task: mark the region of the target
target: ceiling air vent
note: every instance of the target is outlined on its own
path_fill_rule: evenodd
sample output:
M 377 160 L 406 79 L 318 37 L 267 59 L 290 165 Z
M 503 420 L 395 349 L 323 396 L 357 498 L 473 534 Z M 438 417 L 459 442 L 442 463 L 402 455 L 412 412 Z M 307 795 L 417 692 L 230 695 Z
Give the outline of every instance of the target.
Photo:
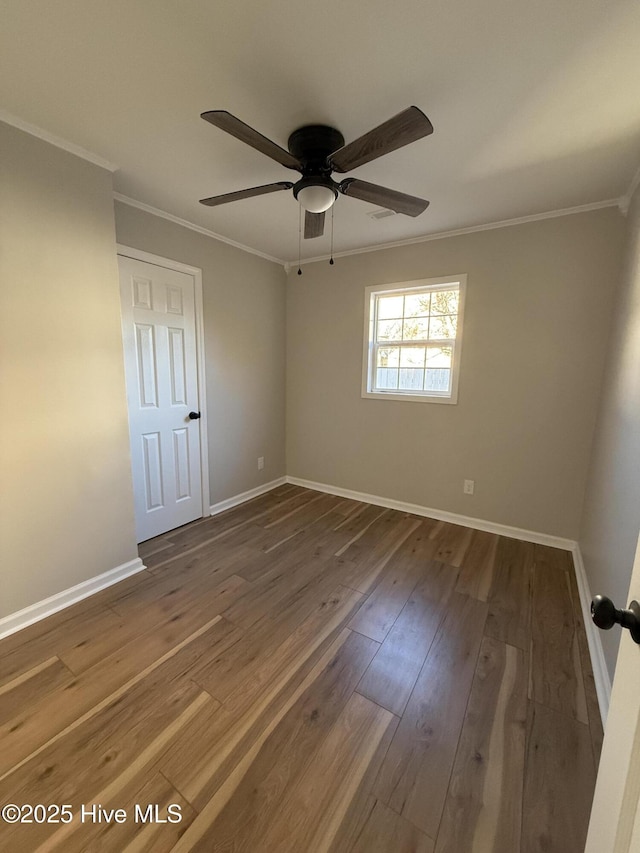
M 381 209 L 368 214 L 372 219 L 378 220 L 386 218 L 392 216 L 396 215 L 393 210 L 385 209 Z

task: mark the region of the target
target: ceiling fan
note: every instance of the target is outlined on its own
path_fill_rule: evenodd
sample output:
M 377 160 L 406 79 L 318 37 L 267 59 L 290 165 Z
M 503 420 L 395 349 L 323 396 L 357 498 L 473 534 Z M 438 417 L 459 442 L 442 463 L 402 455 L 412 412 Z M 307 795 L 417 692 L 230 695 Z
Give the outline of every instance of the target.
M 323 235 L 325 213 L 334 203 L 339 193 L 413 217 L 420 215 L 430 203 L 426 200 L 354 178 L 347 178 L 338 183 L 331 178 L 332 172 L 345 173 L 432 133 L 434 128 L 426 115 L 415 106 L 411 106 L 345 146 L 344 136 L 337 129 L 323 125 L 308 125 L 295 130 L 289 137 L 287 151 L 225 110 L 215 110 L 202 113 L 202 118 L 286 167 L 301 173 L 302 177 L 295 183 L 283 181 L 202 199 L 201 204 L 212 206 L 279 191 L 293 189 L 294 196 L 305 210 L 304 238 L 308 239 Z

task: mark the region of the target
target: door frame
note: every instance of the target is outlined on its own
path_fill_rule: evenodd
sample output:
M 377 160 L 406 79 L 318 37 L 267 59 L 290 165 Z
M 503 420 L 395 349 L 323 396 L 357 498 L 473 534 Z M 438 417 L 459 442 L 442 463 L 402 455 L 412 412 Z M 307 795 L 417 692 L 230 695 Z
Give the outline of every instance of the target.
M 206 394 L 204 327 L 204 318 L 202 269 L 174 260 L 117 243 L 117 256 L 122 256 L 193 276 L 195 288 L 195 321 L 197 376 L 199 408 L 201 413 L 200 422 L 200 458 L 202 493 L 202 517 L 208 517 L 210 513 L 210 494 L 208 448 L 208 424 Z

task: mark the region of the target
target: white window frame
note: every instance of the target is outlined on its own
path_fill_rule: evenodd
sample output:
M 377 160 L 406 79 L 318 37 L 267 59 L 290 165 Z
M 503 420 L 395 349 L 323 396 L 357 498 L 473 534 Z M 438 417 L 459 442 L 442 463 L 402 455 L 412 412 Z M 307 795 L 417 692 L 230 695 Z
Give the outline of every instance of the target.
M 439 278 L 433 278 L 370 286 L 365 289 L 364 335 L 362 381 L 362 397 L 371 399 L 449 404 L 456 404 L 458 400 L 458 389 L 462 343 L 462 338 L 467 277 L 465 273 Z M 456 339 L 431 340 L 427 343 L 452 346 L 451 389 L 450 394 L 440 394 L 432 392 L 422 392 L 418 393 L 414 391 L 400 392 L 396 389 L 390 390 L 376 390 L 374 380 L 375 361 L 373 357 L 376 343 L 375 338 L 377 297 L 391 294 L 408 293 L 412 291 L 435 291 L 457 284 L 459 294 Z

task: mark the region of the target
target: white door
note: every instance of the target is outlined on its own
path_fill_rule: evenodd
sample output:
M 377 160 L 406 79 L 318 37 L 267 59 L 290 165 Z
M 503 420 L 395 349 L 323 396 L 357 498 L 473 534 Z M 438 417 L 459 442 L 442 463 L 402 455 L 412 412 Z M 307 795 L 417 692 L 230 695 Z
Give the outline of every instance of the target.
M 201 478 L 200 420 L 188 417 L 199 413 L 199 405 L 195 313 L 195 283 L 193 275 L 119 255 L 119 261 L 126 382 L 128 402 L 137 540 L 143 541 L 201 517 L 203 513 Z
M 638 853 L 640 849 L 640 646 L 633 641 L 628 630 L 623 630 L 613 685 L 586 846 L 585 853 Z M 639 538 L 627 602 L 614 602 L 619 608 L 626 608 L 629 601 L 640 601 L 640 542 Z

